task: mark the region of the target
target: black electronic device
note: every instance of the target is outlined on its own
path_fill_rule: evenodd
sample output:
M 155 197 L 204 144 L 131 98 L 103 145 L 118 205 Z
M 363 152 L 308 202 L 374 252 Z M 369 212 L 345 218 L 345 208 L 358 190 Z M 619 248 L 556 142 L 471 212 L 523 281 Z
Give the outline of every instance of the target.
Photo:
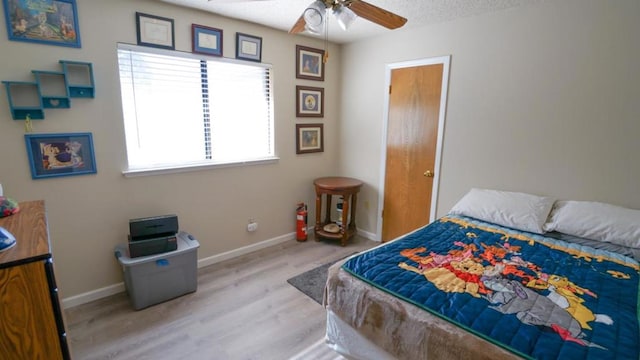
M 129 254 L 131 258 L 150 255 L 177 250 L 177 240 L 176 235 L 179 229 L 178 223 L 178 219 L 176 215 L 164 215 L 160 216 L 132 219 L 129 222 L 130 233 L 128 242 L 129 248 Z

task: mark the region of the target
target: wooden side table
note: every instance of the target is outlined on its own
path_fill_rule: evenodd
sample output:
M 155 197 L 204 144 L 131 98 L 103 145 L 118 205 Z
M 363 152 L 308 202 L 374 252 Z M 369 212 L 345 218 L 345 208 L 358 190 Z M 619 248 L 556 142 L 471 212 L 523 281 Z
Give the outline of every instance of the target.
M 343 177 L 325 177 L 314 180 L 314 184 L 316 193 L 316 222 L 314 230 L 317 242 L 321 238 L 336 239 L 341 241 L 341 245 L 345 246 L 348 239 L 356 233 L 356 227 L 355 223 L 357 195 L 364 182 L 353 178 Z M 342 197 L 343 203 L 341 225 L 338 232 L 325 231 L 324 227 L 329 224 L 335 224 L 331 219 L 331 207 L 333 194 Z M 322 205 L 322 195 L 326 194 L 326 205 L 324 221 L 321 221 Z M 348 225 L 347 222 L 350 213 L 350 219 Z

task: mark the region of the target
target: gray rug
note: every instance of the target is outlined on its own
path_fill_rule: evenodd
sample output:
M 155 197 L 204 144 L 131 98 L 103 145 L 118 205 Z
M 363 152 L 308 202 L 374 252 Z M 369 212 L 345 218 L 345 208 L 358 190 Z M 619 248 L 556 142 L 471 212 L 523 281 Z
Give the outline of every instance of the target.
M 287 280 L 288 283 L 295 287 L 306 295 L 310 297 L 319 304 L 322 304 L 322 300 L 324 289 L 327 279 L 328 274 L 327 273 L 328 268 L 336 262 L 344 258 L 342 258 L 322 265 L 298 275 Z

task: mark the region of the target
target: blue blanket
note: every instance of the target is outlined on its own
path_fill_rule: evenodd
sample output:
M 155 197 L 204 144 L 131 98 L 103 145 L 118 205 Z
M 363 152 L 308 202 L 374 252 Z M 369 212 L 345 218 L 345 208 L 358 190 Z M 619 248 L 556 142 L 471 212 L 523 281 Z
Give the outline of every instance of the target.
M 447 216 L 398 240 L 350 259 L 342 266 L 348 272 L 380 289 L 399 297 L 476 334 L 525 358 L 544 359 L 639 359 L 639 263 L 632 259 L 616 253 L 590 248 L 463 217 Z

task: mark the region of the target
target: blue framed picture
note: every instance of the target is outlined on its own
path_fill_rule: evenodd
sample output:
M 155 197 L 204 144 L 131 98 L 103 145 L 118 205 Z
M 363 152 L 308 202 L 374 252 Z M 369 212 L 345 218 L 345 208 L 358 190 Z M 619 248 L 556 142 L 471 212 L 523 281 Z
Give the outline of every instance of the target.
M 220 29 L 194 24 L 192 24 L 192 52 L 195 53 L 217 56 L 223 56 L 223 31 Z
M 262 48 L 262 38 L 256 36 L 240 33 L 236 33 L 236 58 L 242 60 L 248 60 L 250 61 L 261 62 Z
M 59 133 L 57 134 L 26 134 L 25 139 L 30 166 L 33 179 L 89 174 L 93 174 L 97 173 L 94 151 L 93 142 L 91 133 Z
M 75 0 L 3 0 L 7 29 L 9 40 L 30 42 L 53 45 L 73 47 L 81 47 L 79 26 L 77 12 L 77 6 Z

